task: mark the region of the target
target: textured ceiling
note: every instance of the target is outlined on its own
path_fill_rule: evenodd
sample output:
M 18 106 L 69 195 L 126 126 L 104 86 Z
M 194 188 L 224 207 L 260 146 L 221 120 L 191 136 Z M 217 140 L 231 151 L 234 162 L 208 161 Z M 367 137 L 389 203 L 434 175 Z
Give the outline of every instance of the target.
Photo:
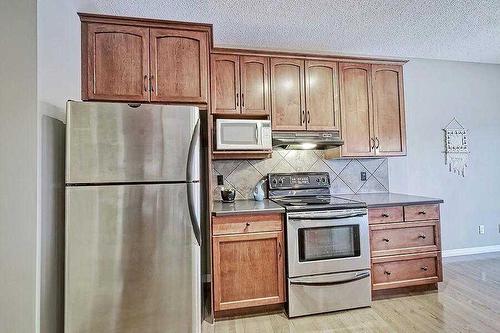
M 212 23 L 214 27 L 214 39 L 216 46 L 232 46 L 329 52 L 345 54 L 396 57 L 412 57 L 495 63 L 500 63 L 500 0 L 315 0 L 218 0 L 134 0 L 122 1 L 88 0 L 81 9 L 99 13 Z

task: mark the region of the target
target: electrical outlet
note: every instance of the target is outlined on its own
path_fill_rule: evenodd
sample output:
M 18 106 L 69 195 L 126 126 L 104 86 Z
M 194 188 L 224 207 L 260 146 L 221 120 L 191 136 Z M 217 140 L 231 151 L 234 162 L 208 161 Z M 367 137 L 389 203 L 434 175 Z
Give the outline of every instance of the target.
M 485 229 L 484 225 L 479 225 L 479 234 L 485 234 Z
M 361 181 L 366 181 L 367 179 L 366 172 L 363 172 L 362 170 L 361 175 Z

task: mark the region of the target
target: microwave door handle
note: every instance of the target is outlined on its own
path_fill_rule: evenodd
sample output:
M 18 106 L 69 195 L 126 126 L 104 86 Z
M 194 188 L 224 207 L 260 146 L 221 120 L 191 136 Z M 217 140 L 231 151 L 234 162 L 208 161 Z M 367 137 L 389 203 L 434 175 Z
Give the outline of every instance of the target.
M 296 280 L 290 281 L 291 286 L 292 285 L 314 286 L 326 286 L 344 284 L 352 282 L 370 277 L 370 273 L 368 272 L 364 272 L 360 274 L 356 274 L 354 277 L 345 279 L 330 281 L 318 281 Z

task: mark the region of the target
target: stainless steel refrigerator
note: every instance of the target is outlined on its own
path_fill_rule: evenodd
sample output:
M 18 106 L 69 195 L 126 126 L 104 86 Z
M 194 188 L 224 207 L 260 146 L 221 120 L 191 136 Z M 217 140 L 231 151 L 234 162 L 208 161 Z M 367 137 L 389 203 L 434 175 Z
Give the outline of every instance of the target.
M 201 331 L 200 224 L 200 129 L 198 108 L 186 106 L 136 105 L 68 101 L 67 107 L 66 162 L 66 229 L 65 332 L 118 333 L 140 332 L 149 333 L 182 332 L 197 332 Z

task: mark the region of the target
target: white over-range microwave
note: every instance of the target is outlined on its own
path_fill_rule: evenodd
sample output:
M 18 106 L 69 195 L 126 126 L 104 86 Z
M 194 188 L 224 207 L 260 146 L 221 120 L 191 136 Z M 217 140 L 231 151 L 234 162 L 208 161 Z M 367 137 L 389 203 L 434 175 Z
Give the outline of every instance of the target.
M 272 150 L 271 120 L 267 120 L 231 119 L 216 119 L 216 150 Z

